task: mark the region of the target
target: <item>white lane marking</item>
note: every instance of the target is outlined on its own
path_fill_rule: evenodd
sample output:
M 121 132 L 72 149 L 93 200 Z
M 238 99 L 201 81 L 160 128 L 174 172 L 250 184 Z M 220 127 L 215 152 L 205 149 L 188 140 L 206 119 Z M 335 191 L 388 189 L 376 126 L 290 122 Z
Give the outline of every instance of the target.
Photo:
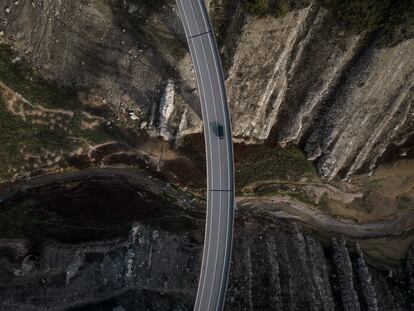
M 181 0 L 177 0 L 177 2 L 179 9 L 179 13 L 182 21 L 186 20 L 185 21 L 185 23 L 187 26 L 186 28 L 184 24 L 184 27 L 185 33 L 187 37 L 189 37 L 191 36 L 190 29 L 190 25 L 186 15 L 184 6 Z
M 204 7 L 201 1 L 203 1 L 204 0 L 198 0 L 197 2 L 199 6 L 199 8 L 202 14 L 203 19 L 205 26 L 208 31 L 212 31 L 212 27 L 210 21 L 209 23 L 209 19 L 206 16 L 207 8 L 204 4 Z
M 225 105 L 227 105 L 227 98 L 222 88 L 222 83 L 224 83 L 224 79 L 225 78 L 220 75 L 221 66 L 217 63 L 216 57 L 213 57 L 214 62 L 215 66 L 215 72 L 217 77 L 217 81 L 219 81 L 218 85 L 219 85 L 220 98 L 222 102 L 221 106 L 223 113 L 223 119 L 224 126 L 226 129 L 226 135 L 228 132 L 231 136 L 231 128 L 228 127 L 229 118 L 227 116 L 226 112 Z M 230 173 L 230 168 L 228 171 L 227 169 L 228 177 L 228 185 L 224 185 L 227 187 L 221 187 L 221 189 L 226 188 L 224 189 L 232 190 L 233 186 L 229 184 L 232 179 L 232 177 Z M 229 143 L 229 137 L 226 137 L 226 150 L 228 165 L 232 164 L 229 158 L 229 150 L 230 152 Z M 215 46 L 213 41 L 212 38 L 213 34 L 210 35 L 208 37 L 212 50 L 215 50 Z
M 228 150 L 227 151 L 227 160 L 229 164 L 228 174 L 228 178 L 229 187 L 232 191 L 229 193 L 228 200 L 228 218 L 227 225 L 228 223 L 226 242 L 226 247 L 225 258 L 224 262 L 226 266 L 223 272 L 227 274 L 227 281 L 230 273 L 229 269 L 230 263 L 231 258 L 230 257 L 233 241 L 232 237 L 233 233 L 234 223 L 234 168 L 233 151 L 232 136 L 231 121 L 227 97 L 225 91 L 223 88 L 225 82 L 222 70 L 221 64 L 215 64 L 220 67 L 222 71 L 216 73 L 221 75 L 221 79 L 218 79 L 223 83 L 219 83 L 220 87 L 220 91 L 222 95 L 224 102 L 222 106 L 224 116 L 226 117 L 225 123 L 226 127 L 229 126 L 228 131 L 229 135 L 227 138 L 226 142 Z M 222 290 L 223 282 L 221 282 L 220 292 Z M 224 303 L 225 297 L 225 292 L 224 290 L 223 301 Z M 216 52 L 219 53 L 218 48 L 217 48 Z M 227 286 L 227 282 L 225 285 Z
M 200 64 L 197 54 L 196 49 L 196 44 L 191 40 L 193 46 L 195 62 L 195 67 L 199 68 L 195 71 L 200 75 L 200 83 L 197 78 L 197 84 L 201 83 L 198 87 L 199 91 L 201 106 L 202 104 L 203 121 L 209 120 L 209 112 L 207 106 L 203 103 L 207 102 L 206 96 L 204 90 L 204 81 L 203 77 L 201 73 Z M 210 190 L 214 173 L 213 166 L 213 160 L 212 153 L 207 151 L 213 150 L 212 143 L 211 134 L 209 130 L 208 121 L 206 126 L 204 123 L 204 130 L 207 136 L 206 140 L 208 145 L 205 151 L 206 155 L 207 169 L 208 170 L 207 175 L 207 190 Z M 202 100 L 201 95 L 203 98 Z
M 221 68 L 217 66 L 216 54 L 213 51 L 213 60 L 216 65 L 214 69 L 216 70 L 215 74 L 217 75 L 219 87 L 221 98 L 219 98 L 223 101 L 221 104 L 223 112 L 224 121 L 230 120 L 226 114 L 224 105 L 227 105 L 227 103 L 225 95 L 223 96 L 222 82 L 224 82 L 224 78 L 220 79 L 220 75 L 218 69 Z M 225 254 L 225 260 L 220 281 L 220 288 L 219 293 L 221 292 L 223 284 L 222 283 L 223 278 L 226 271 L 228 266 L 227 261 L 228 251 L 227 253 L 228 243 L 228 238 L 230 234 L 229 230 L 231 226 L 227 226 L 227 230 Z M 232 193 L 228 193 L 228 199 L 227 197 L 228 204 L 227 209 L 229 218 L 230 220 L 230 211 L 232 210 L 231 203 L 231 199 Z M 211 78 L 210 69 L 207 61 L 207 67 L 210 81 L 211 83 Z M 207 131 L 208 136 L 210 137 L 209 142 L 210 146 L 210 150 L 212 150 L 211 145 L 211 138 L 210 133 L 211 132 Z M 225 150 L 227 151 L 227 162 L 230 162 L 230 157 L 229 150 Z M 215 114 L 217 121 L 217 114 L 216 105 L 214 104 L 213 106 Z M 214 50 L 214 44 L 212 44 L 211 37 L 209 37 L 210 45 L 213 48 L 210 50 Z M 220 142 L 218 145 L 218 150 L 220 154 L 220 159 L 221 161 L 221 153 Z M 219 213 L 219 229 L 221 226 L 221 213 Z M 220 166 L 220 186 L 221 184 L 221 162 L 219 160 Z M 229 178 L 227 181 L 229 182 L 231 181 L 230 170 L 228 170 Z M 228 137 L 226 137 L 226 147 L 229 147 Z M 203 79 L 202 75 L 200 70 L 200 78 L 202 79 L 201 84 L 203 86 Z M 226 129 L 229 128 L 227 122 L 224 122 Z M 208 255 L 207 259 L 211 257 L 209 255 L 210 247 L 208 247 Z M 215 263 L 217 263 L 218 251 L 217 251 Z M 211 300 L 212 296 L 210 296 L 209 304 L 208 307 L 210 307 Z M 198 58 L 195 54 L 197 61 L 197 65 L 199 69 Z M 206 52 L 203 47 L 203 51 L 205 55 L 207 60 Z M 206 271 L 208 270 L 208 265 L 209 261 L 207 260 L 207 264 Z M 187 15 L 184 15 L 188 25 Z M 208 120 L 208 108 L 206 108 L 207 116 Z M 220 243 L 217 243 L 217 249 L 218 250 Z M 216 271 L 216 266 L 215 264 L 214 275 L 215 275 Z M 203 42 L 201 39 L 202 46 L 205 47 Z M 193 51 L 197 54 L 195 47 Z M 211 84 L 211 90 L 213 90 L 212 83 Z M 213 100 L 215 103 L 215 98 L 213 95 Z M 203 19 L 206 17 L 203 13 Z M 227 130 L 226 133 L 232 132 Z M 210 229 L 211 227 L 212 220 L 210 223 Z M 211 241 L 211 233 L 210 237 L 209 241 Z M 219 194 L 220 199 L 222 194 Z M 220 201 L 220 208 L 222 202 Z M 214 284 L 214 277 L 212 280 Z M 204 285 L 206 281 L 204 278 Z M 219 235 L 219 241 L 221 236 Z M 205 287 L 203 286 L 203 292 Z M 208 103 L 205 101 L 206 105 Z M 212 178 L 214 176 L 211 174 Z M 213 197 L 213 194 L 210 195 Z M 211 214 L 210 216 L 212 216 L 212 212 Z M 220 303 L 221 301 L 217 302 Z M 204 96 L 205 100 L 205 94 Z M 198 24 L 197 25 L 198 28 Z
M 211 92 L 212 96 L 212 102 L 213 100 L 212 106 L 214 113 L 214 119 L 217 123 L 218 121 L 216 106 L 216 99 L 214 95 L 214 92 L 212 80 L 210 72 L 209 64 L 208 60 L 209 60 L 206 50 L 204 42 L 200 36 L 200 40 L 201 46 L 204 57 L 208 78 L 209 84 L 207 83 Z M 213 293 L 216 273 L 218 253 L 220 242 L 220 233 L 218 237 L 216 252 L 214 261 L 213 272 L 211 279 L 211 285 L 209 289 L 210 295 L 207 306 L 207 310 L 211 310 L 210 308 L 211 300 Z M 216 136 L 217 150 L 219 155 L 219 159 L 220 185 L 221 183 L 221 155 L 220 144 Z M 213 203 L 212 205 L 212 210 L 221 210 L 221 202 L 220 200 L 217 209 Z M 219 212 L 218 217 L 218 230 L 221 226 L 221 215 Z M 210 262 L 209 257 L 207 260 L 206 271 L 209 271 Z M 212 224 L 210 224 L 210 230 L 209 235 L 211 239 L 212 232 Z M 207 279 L 206 277 L 204 280 L 203 293 Z M 212 188 L 215 188 L 214 184 L 212 184 Z M 205 102 L 206 106 L 210 103 Z M 215 197 L 213 192 L 212 197 L 213 198 Z M 209 249 L 211 244 L 209 240 Z M 208 120 L 208 124 L 210 124 L 210 120 Z M 213 151 L 213 149 L 210 150 Z M 220 232 L 220 230 L 217 231 Z
M 205 233 L 205 242 L 203 255 L 208 255 L 203 257 L 202 263 L 202 273 L 199 282 L 199 291 L 201 288 L 200 296 L 196 296 L 200 299 L 196 302 L 195 310 L 199 308 L 198 306 L 203 301 L 201 301 L 204 296 L 204 292 L 206 279 L 207 274 L 203 272 L 208 270 L 210 254 L 211 235 L 212 229 L 212 217 L 213 213 L 209 206 L 207 208 L 207 219 L 209 220 L 208 229 Z M 200 62 L 197 54 L 196 43 L 193 42 L 194 46 L 194 59 L 195 65 L 198 69 L 199 76 L 200 80 L 199 90 L 204 90 L 204 80 L 203 76 L 201 72 Z M 211 156 L 211 152 L 213 149 L 211 143 L 211 138 L 209 129 L 208 125 L 208 121 L 207 124 L 204 124 L 205 130 L 208 134 L 208 143 L 210 152 L 206 152 L 212 165 L 213 163 Z M 203 98 L 202 105 L 205 105 L 206 116 L 206 121 L 210 120 L 209 119 L 207 103 L 205 92 L 199 91 Z M 211 164 L 208 170 L 211 171 L 210 175 L 212 180 L 213 173 L 212 166 Z M 210 195 L 210 189 L 207 189 L 207 195 Z M 202 40 L 198 37 L 193 41 Z M 212 200 L 211 196 L 210 203 Z
M 211 310 L 210 305 L 211 307 L 211 302 L 213 295 L 215 291 L 215 287 L 217 271 L 217 264 L 221 242 L 221 206 L 222 208 L 221 201 L 221 193 L 218 193 L 218 198 L 219 202 L 217 209 L 215 205 L 212 207 L 216 210 L 218 209 L 218 225 L 217 229 L 218 233 L 218 236 L 216 244 L 215 254 L 213 263 L 213 273 L 211 277 L 211 285 L 210 296 L 208 300 L 207 310 Z M 206 61 L 207 68 L 207 72 L 210 83 L 210 88 L 212 95 L 214 118 L 217 123 L 219 119 L 217 115 L 217 111 L 216 106 L 217 103 L 214 94 L 214 90 L 213 83 L 210 70 L 211 69 L 208 62 L 209 61 L 203 39 L 201 43 L 203 47 L 203 51 Z M 216 138 L 218 154 L 219 174 L 219 190 L 221 187 L 221 170 L 222 172 L 221 154 L 220 141 Z M 214 58 L 214 53 L 209 55 Z M 212 197 L 215 197 L 216 193 L 213 193 Z M 215 184 L 211 186 L 215 189 Z M 212 46 L 208 47 L 212 50 Z M 213 309 L 216 310 L 217 306 Z
M 218 120 L 217 115 L 217 111 L 215 105 L 215 99 L 213 89 L 213 85 L 208 64 L 208 58 L 207 56 L 204 42 L 203 42 L 200 37 L 200 41 L 203 53 L 205 57 L 206 62 L 205 64 L 207 69 L 207 73 L 209 77 L 210 85 L 209 85 L 213 95 L 212 99 L 214 103 L 213 104 L 213 108 L 215 115 L 216 120 Z M 208 242 L 208 253 L 206 266 L 205 271 L 209 271 L 210 261 L 210 249 L 211 241 L 212 225 L 213 221 L 211 219 L 209 226 L 208 234 L 209 238 Z M 213 276 L 217 275 L 216 274 L 218 251 L 220 244 L 220 233 L 218 237 L 217 247 L 217 251 L 214 263 L 215 263 Z M 206 287 L 207 278 L 205 276 L 204 280 L 203 285 L 201 293 L 201 297 L 204 297 L 204 291 Z M 213 286 L 210 286 L 210 296 L 208 308 L 209 311 L 212 296 Z M 219 159 L 221 159 L 221 151 L 220 144 L 217 139 L 218 145 Z M 220 230 L 221 224 L 221 214 L 219 211 L 219 223 L 218 227 Z M 197 64 L 199 63 L 198 56 L 195 54 L 196 58 Z M 221 199 L 218 207 L 221 212 Z M 219 161 L 220 173 L 221 173 L 221 161 Z M 202 78 L 202 84 L 204 87 L 204 78 Z M 204 96 L 204 102 L 207 106 L 207 102 Z M 216 278 L 212 278 L 213 285 Z M 207 115 L 207 121 L 209 121 L 208 114 Z M 214 194 L 211 194 L 212 198 L 214 198 Z M 220 175 L 220 184 L 221 182 L 221 174 Z M 209 111 L 208 107 L 206 111 Z M 196 67 L 200 68 L 199 65 Z M 212 147 L 210 150 L 213 151 Z M 212 204 L 213 208 L 215 206 Z M 213 213 L 211 213 L 212 218 Z
M 226 98 L 225 94 L 222 89 L 222 84 L 225 80 L 221 78 L 220 73 L 221 67 L 217 64 L 216 56 L 219 56 L 214 52 L 216 52 L 214 43 L 212 40 L 213 35 L 209 35 L 208 38 L 213 54 L 213 58 L 215 67 L 215 71 L 216 77 L 218 82 L 220 95 L 220 101 L 223 114 L 223 122 L 226 129 L 226 133 L 232 132 L 227 129 L 228 123 L 227 125 L 228 118 L 226 117 L 225 106 L 223 105 L 227 105 Z M 224 262 L 221 275 L 220 282 L 219 293 L 221 293 L 223 285 L 224 274 L 228 272 L 226 271 L 228 256 L 229 225 L 230 215 L 230 211 L 232 208 L 229 203 L 227 207 L 228 221 L 224 223 L 227 225 L 226 229 L 225 243 L 224 256 Z M 227 163 L 228 171 L 227 169 L 228 174 L 228 178 L 227 183 L 231 180 L 229 163 Z M 230 150 L 226 149 L 227 154 L 226 160 L 229 162 L 229 151 Z M 226 148 L 228 147 L 228 141 L 229 137 L 226 135 Z M 232 194 L 231 192 L 227 193 L 229 199 Z M 230 185 L 226 185 L 227 190 L 228 189 Z M 216 302 L 219 303 L 219 301 Z
M 209 65 L 209 55 L 214 59 L 216 55 L 213 51 L 215 47 L 211 43 L 210 38 L 208 34 L 209 43 L 211 44 L 207 44 L 210 49 L 205 49 L 205 44 L 201 36 L 201 43 L 203 52 L 206 62 L 207 68 L 207 72 L 209 79 L 211 92 L 212 96 L 214 116 L 215 116 L 215 120 L 218 124 L 219 119 L 217 113 L 216 105 L 217 105 L 216 99 L 214 91 L 214 87 L 211 73 L 211 69 Z M 213 272 L 213 277 L 211 281 L 212 282 L 211 286 L 210 295 L 208 302 L 208 306 L 207 310 L 211 310 L 210 307 L 214 289 L 213 289 L 216 279 L 215 277 L 217 272 L 217 265 L 220 247 L 221 231 L 221 223 L 222 197 L 222 193 L 218 192 L 219 201 L 218 208 L 219 213 L 218 214 L 218 240 L 216 244 L 216 252 L 214 261 Z M 221 178 L 222 173 L 221 152 L 220 140 L 216 137 L 217 146 L 219 158 L 219 173 L 220 171 L 219 180 L 219 186 L 221 189 L 221 185 L 222 181 Z M 213 70 L 216 71 L 218 67 L 214 67 Z M 212 53 L 208 54 L 207 55 L 207 50 Z M 219 103 L 223 102 L 221 97 Z M 219 83 L 221 81 L 216 81 Z M 215 311 L 217 306 L 215 306 Z
M 193 1 L 191 0 L 189 2 L 188 0 L 189 6 L 190 6 L 193 13 L 194 18 L 194 22 L 197 28 L 197 34 L 201 33 L 203 31 L 201 31 L 199 26 L 198 24 L 196 12 L 192 3 Z
M 217 63 L 216 58 L 215 52 L 219 51 L 213 51 L 214 55 L 213 57 L 215 65 L 216 70 L 215 70 L 219 84 L 220 95 L 222 103 L 221 105 L 223 113 L 224 122 L 223 122 L 226 128 L 226 134 L 230 133 L 231 133 L 231 128 L 229 131 L 227 128 L 229 119 L 227 117 L 225 109 L 225 105 L 227 105 L 227 99 L 225 94 L 222 89 L 222 83 L 224 83 L 224 78 L 220 74 L 221 66 Z M 230 212 L 233 208 L 231 205 L 230 198 L 234 193 L 230 192 L 228 194 L 228 204 L 227 208 L 228 214 L 228 221 L 226 222 L 227 226 L 225 241 L 224 260 L 224 265 L 222 270 L 222 274 L 220 282 L 219 294 L 222 291 L 223 285 L 224 274 L 227 273 L 227 262 L 229 253 L 228 249 L 229 245 L 228 241 L 229 239 L 229 227 L 230 216 Z M 228 167 L 228 178 L 227 183 L 230 183 L 231 180 L 230 165 L 234 165 L 231 163 L 227 163 Z M 208 37 L 209 41 L 212 48 L 214 50 L 216 46 L 215 47 L 214 43 L 209 35 Z M 232 138 L 230 138 L 226 135 L 226 148 L 228 148 L 229 141 L 228 140 Z M 227 161 L 229 161 L 229 150 L 227 150 Z M 230 184 L 225 188 L 232 189 Z

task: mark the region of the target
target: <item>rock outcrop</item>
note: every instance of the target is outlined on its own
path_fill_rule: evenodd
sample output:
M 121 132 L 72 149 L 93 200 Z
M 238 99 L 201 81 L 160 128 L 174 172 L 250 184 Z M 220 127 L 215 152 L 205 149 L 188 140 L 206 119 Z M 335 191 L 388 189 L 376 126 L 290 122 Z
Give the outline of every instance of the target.
M 333 13 L 314 2 L 310 6 L 289 13 L 284 17 L 251 18 L 245 25 L 237 47 L 227 81 L 234 125 L 234 136 L 238 142 L 258 143 L 268 140 L 276 141 L 282 145 L 294 143 L 304 145 L 309 158 L 317 161 L 320 175 L 332 178 L 338 175 L 348 176 L 356 173 L 362 168 L 373 168 L 377 160 L 391 144 L 402 144 L 412 133 L 413 107 L 412 103 L 413 73 L 414 65 L 410 57 L 414 41 L 409 39 L 395 46 L 381 46 L 382 34 L 353 33 L 337 20 Z
M 409 37 L 395 42 L 387 37 L 390 33 L 405 32 L 405 28 L 386 32 L 388 25 L 393 23 L 393 17 L 384 16 L 390 20 L 383 28 L 354 31 L 319 0 L 306 1 L 279 16 L 253 16 L 245 10 L 242 2 L 211 0 L 209 4 L 217 30 L 225 67 L 235 140 L 244 143 L 276 142 L 281 145 L 298 144 L 303 147 L 310 159 L 316 161 L 320 174 L 327 178 L 346 177 L 373 168 L 385 153 L 411 154 L 410 141 L 413 134 L 413 109 L 414 65 L 411 55 L 414 47 L 414 40 Z M 138 126 L 152 134 L 180 142 L 184 137 L 202 130 L 201 117 L 194 76 L 181 25 L 173 1 L 158 1 L 154 3 L 134 1 L 96 3 L 92 1 L 76 2 L 62 2 L 53 0 L 16 2 L 7 0 L 0 5 L 0 29 L 4 42 L 11 44 L 19 55 L 30 62 L 44 76 L 62 85 L 77 88 L 85 105 L 107 105 L 122 118 L 132 117 Z M 410 6 L 399 10 L 412 10 Z
M 35 182 L 19 197 L 8 196 L 5 209 L 10 208 L 8 201 L 14 203 L 17 211 L 21 209 L 33 219 L 40 221 L 42 239 L 33 240 L 38 232 L 28 223 L 26 239 L 0 240 L 0 310 L 57 310 L 70 308 L 74 310 L 101 310 L 105 308 L 125 310 L 143 310 L 150 306 L 154 310 L 191 310 L 195 297 L 201 260 L 203 228 L 202 216 L 179 208 L 173 199 L 166 205 L 164 199 L 153 198 L 153 206 L 147 206 L 140 201 L 147 191 L 155 191 L 157 181 L 152 179 L 146 189 L 135 189 L 141 185 L 128 174 L 128 178 L 87 177 L 87 184 L 77 179 L 70 188 L 66 183 L 40 184 Z M 367 259 L 356 243 L 347 241 L 345 237 L 335 237 L 330 240 L 320 240 L 292 220 L 255 216 L 240 210 L 236 222 L 230 278 L 225 310 L 409 310 L 412 305 L 413 251 L 408 255 L 407 265 L 393 266 Z M 38 204 L 34 214 L 18 202 L 29 194 Z M 122 193 L 112 207 L 108 195 L 114 195 L 116 190 Z M 71 194 L 74 201 L 61 201 L 60 191 Z M 132 189 L 138 190 L 139 196 L 131 199 Z M 104 187 L 105 191 L 96 191 L 97 187 Z M 83 199 L 93 195 L 94 200 Z
M 93 310 L 100 310 L 104 305 L 121 306 L 126 310 L 134 310 L 142 304 L 152 306 L 153 310 L 163 310 L 167 305 L 172 310 L 191 310 L 195 296 L 202 245 L 188 236 L 157 229 L 138 223 L 132 226 L 128 237 L 106 241 L 85 243 L 73 245 L 50 242 L 46 244 L 37 258 L 34 268 L 24 274 L 12 274 L 19 268 L 24 257 L 20 255 L 12 263 L 2 258 L 9 265 L 2 265 L 2 288 L 0 292 L 2 307 L 8 310 L 43 310 L 47 305 L 52 311 L 64 306 L 79 310 L 87 305 Z M 410 293 L 397 285 L 403 281 L 385 271 L 377 269 L 365 262 L 361 271 L 361 257 L 351 254 L 342 239 L 333 241 L 332 247 L 326 247 L 296 226 L 274 223 L 278 228 L 259 229 L 264 225 L 259 219 L 237 226 L 229 288 L 225 310 L 409 310 Z M 2 241 L 0 250 L 9 247 L 9 254 L 14 252 L 14 248 Z M 357 288 L 362 290 L 357 294 Z
M 194 111 L 186 102 L 194 98 L 195 82 L 191 72 L 190 60 L 181 28 L 181 22 L 173 5 L 167 1 L 159 1 L 155 4 L 139 1 L 125 1 L 121 3 L 113 1 L 98 3 L 92 1 L 74 2 L 64 2 L 52 0 L 40 1 L 7 1 L 0 3 L 0 29 L 4 43 L 12 43 L 13 48 L 44 77 L 62 86 L 78 90 L 80 98 L 85 105 L 95 107 L 106 106 L 118 114 L 118 118 L 132 119 L 141 128 L 147 130 L 150 134 L 159 135 L 167 139 L 177 135 L 178 128 L 182 133 L 200 132 L 201 126 L 199 114 L 201 110 L 197 106 Z
M 344 240 L 337 241 L 335 238 L 332 238 L 333 250 L 333 257 L 336 268 L 339 284 L 341 295 L 341 299 L 343 306 L 344 310 L 351 311 L 360 311 L 360 305 L 358 300 L 358 296 L 356 291 L 353 279 L 353 274 L 352 263 L 347 249 Z
M 225 70 L 235 142 L 248 144 L 299 145 L 317 165 L 320 175 L 328 178 L 349 177 L 362 171 L 371 170 L 390 155 L 413 156 L 414 118 L 414 39 L 409 36 L 397 41 L 388 39 L 392 16 L 385 16 L 377 28 L 354 30 L 321 1 L 293 1 L 301 4 L 278 15 L 256 16 L 247 11 L 243 1 L 209 0 L 208 4 L 216 27 Z M 72 182 L 65 179 L 51 186 L 21 187 L 22 197 L 15 199 L 17 214 L 2 206 L 10 197 L 0 197 L 0 232 L 12 236 L 0 238 L 0 310 L 10 310 L 103 310 L 136 310 L 151 305 L 153 310 L 191 310 L 196 291 L 202 248 L 203 216 L 178 207 L 193 208 L 196 197 L 177 200 L 178 192 L 155 179 L 136 180 L 129 175 L 121 177 L 108 169 L 108 175 L 88 176 Z M 178 145 L 188 137 L 202 132 L 201 115 L 192 65 L 174 2 L 169 0 L 81 1 L 38 0 L 34 1 L 3 0 L 0 4 L 0 44 L 10 45 L 14 53 L 12 63 L 27 62 L 38 74 L 61 87 L 73 89 L 85 109 L 87 127 L 97 120 L 107 120 L 99 114 L 103 111 L 111 116 L 109 123 L 125 119 L 134 122 L 135 134 L 159 136 Z M 341 236 L 324 239 L 299 226 L 298 217 L 264 217 L 239 212 L 236 223 L 234 246 L 226 310 L 414 310 L 414 248 L 408 254 L 406 263 L 399 266 L 377 262 L 363 253 L 357 243 Z M 134 167 L 151 157 L 161 162 L 158 152 L 147 151 L 139 158 L 127 142 L 108 142 L 88 151 L 88 160 L 103 166 L 128 162 Z M 182 170 L 194 180 L 201 174 L 195 167 L 202 166 L 203 160 L 194 149 L 182 151 L 194 156 L 173 158 L 170 165 L 156 167 L 163 173 Z M 411 199 L 399 191 L 397 208 L 408 208 Z M 60 155 L 46 153 L 43 160 L 52 165 L 61 160 Z M 45 120 L 57 115 L 59 111 L 42 108 Z M 29 115 L 35 119 L 37 103 L 27 102 Z M 1 88 L 22 99 L 3 83 Z M 38 201 L 34 212 L 30 208 L 34 198 Z M 72 162 L 82 162 L 74 152 Z M 69 111 L 70 118 L 80 111 Z M 136 148 L 145 148 L 138 142 Z

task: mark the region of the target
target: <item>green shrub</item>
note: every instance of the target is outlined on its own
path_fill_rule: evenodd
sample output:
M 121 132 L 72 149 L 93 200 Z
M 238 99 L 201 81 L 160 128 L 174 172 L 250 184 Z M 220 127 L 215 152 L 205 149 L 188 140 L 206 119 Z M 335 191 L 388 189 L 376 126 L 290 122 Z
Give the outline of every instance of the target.
M 246 6 L 249 12 L 254 14 L 263 16 L 269 14 L 270 14 L 270 10 L 268 0 L 250 0 L 246 1 Z
M 282 17 L 286 15 L 290 11 L 301 8 L 310 4 L 310 1 L 306 0 L 299 1 L 285 0 L 247 0 L 245 4 L 247 11 L 252 14 L 262 16 L 271 15 L 277 17 Z
M 13 89 L 24 96 L 28 100 L 33 103 L 40 103 L 44 106 L 49 107 L 67 107 L 73 109 L 79 107 L 80 103 L 77 101 L 76 94 L 74 90 L 60 88 L 45 80 L 35 74 L 23 62 L 13 62 L 14 57 L 12 52 L 8 46 L 0 45 L 0 80 Z
M 259 181 L 283 178 L 291 177 L 292 178 L 297 178 L 303 175 L 314 174 L 316 171 L 312 163 L 308 161 L 302 151 L 295 147 L 283 148 L 285 149 L 274 147 L 258 146 L 256 148 L 236 163 L 236 183 L 238 190 L 254 182 Z
M 340 0 L 322 0 L 322 4 L 334 12 L 337 17 L 345 23 L 348 28 L 358 33 L 364 31 L 364 30 L 371 31 L 379 27 L 383 23 L 388 10 L 392 1 L 390 0 L 350 0 L 346 1 Z
M 73 117 L 66 123 L 67 131 L 62 128 L 56 127 L 52 129 L 47 125 L 33 123 L 9 112 L 3 98 L 0 94 L 0 170 L 0 179 L 11 177 L 9 169 L 13 168 L 19 171 L 23 168 L 30 170 L 29 163 L 24 158 L 24 154 L 40 155 L 43 148 L 51 152 L 63 151 L 68 152 L 79 146 L 79 138 L 85 139 L 92 144 L 99 144 L 114 140 L 124 140 L 116 125 L 109 129 L 104 125 L 91 129 L 82 129 L 82 121 L 85 116 L 82 114 L 81 105 L 75 92 L 60 88 L 35 74 L 22 62 L 13 62 L 14 57 L 8 46 L 0 45 L 0 81 L 19 93 L 35 105 L 51 108 L 60 108 L 75 112 Z

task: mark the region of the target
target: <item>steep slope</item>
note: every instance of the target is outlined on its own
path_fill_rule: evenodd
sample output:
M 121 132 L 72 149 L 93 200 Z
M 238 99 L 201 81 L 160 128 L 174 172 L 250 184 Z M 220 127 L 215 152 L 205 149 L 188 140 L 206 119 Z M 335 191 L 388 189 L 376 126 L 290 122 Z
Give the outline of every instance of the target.
M 198 202 L 175 190 L 156 178 L 150 178 L 141 171 L 124 170 L 96 170 L 38 178 L 27 184 L 23 183 L 12 186 L 13 191 L 4 202 L 4 209 L 0 213 L 2 236 L 13 239 L 0 239 L 0 310 L 62 310 L 191 310 L 195 297 L 202 250 L 203 216 L 195 206 Z M 255 212 L 242 206 L 236 217 L 234 248 L 225 310 L 409 310 L 412 303 L 414 252 L 410 251 L 406 259 L 402 259 L 400 265 L 395 265 L 381 259 L 368 256 L 364 250 L 368 245 L 381 247 L 381 243 L 368 237 L 357 240 L 336 234 L 327 238 L 327 233 L 316 228 L 310 231 L 300 221 L 284 219 L 283 213 L 266 215 L 258 202 Z M 26 214 L 27 222 L 13 230 L 6 230 L 8 219 L 3 216 L 14 209 L 15 218 Z M 388 237 L 397 243 L 400 237 Z
M 339 6 L 331 1 L 293 1 L 294 5 L 280 4 L 268 12 L 254 1 L 215 1 L 209 2 L 220 43 L 227 75 L 227 83 L 236 141 L 250 144 L 277 143 L 281 145 L 298 144 L 306 151 L 308 158 L 316 162 L 320 174 L 325 177 L 346 177 L 374 168 L 378 161 L 388 159 L 390 154 L 412 154 L 408 143 L 413 132 L 413 113 L 412 94 L 414 65 L 411 55 L 413 46 L 411 18 L 414 9 L 410 2 L 404 1 L 397 5 L 352 0 L 346 5 Z M 120 120 L 127 120 L 132 116 L 135 126 L 147 132 L 181 144 L 185 136 L 202 131 L 195 82 L 179 19 L 173 1 L 142 2 L 138 1 L 110 2 L 88 1 L 73 3 L 50 0 L 34 3 L 7 0 L 1 4 L 0 17 L 3 42 L 11 44 L 18 55 L 28 61 L 45 77 L 67 87 L 74 88 L 85 106 L 109 108 Z
M 403 143 L 413 132 L 413 113 L 412 94 L 414 65 L 411 57 L 414 41 L 410 39 L 393 46 L 383 46 L 385 31 L 355 33 L 332 12 L 314 1 L 308 7 L 292 11 L 281 17 L 254 17 L 249 19 L 245 25 L 238 44 L 228 78 L 229 100 L 233 108 L 234 134 L 237 142 L 262 143 L 268 140 L 284 145 L 299 143 L 304 146 L 309 158 L 317 161 L 320 174 L 325 177 L 348 176 L 365 169 L 374 167 L 378 159 L 390 145 Z

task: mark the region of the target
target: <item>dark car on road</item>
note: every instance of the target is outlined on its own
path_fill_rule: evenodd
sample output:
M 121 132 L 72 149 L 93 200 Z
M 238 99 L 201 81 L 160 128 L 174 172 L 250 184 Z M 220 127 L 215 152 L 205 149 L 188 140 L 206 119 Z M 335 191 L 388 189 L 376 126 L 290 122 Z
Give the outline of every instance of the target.
M 223 126 L 219 123 L 215 121 L 210 123 L 210 126 L 214 134 L 220 138 L 220 139 L 224 139 L 224 130 Z
M 222 125 L 218 123 L 217 124 L 217 129 L 218 137 L 221 139 L 225 138 L 224 137 L 224 130 Z

